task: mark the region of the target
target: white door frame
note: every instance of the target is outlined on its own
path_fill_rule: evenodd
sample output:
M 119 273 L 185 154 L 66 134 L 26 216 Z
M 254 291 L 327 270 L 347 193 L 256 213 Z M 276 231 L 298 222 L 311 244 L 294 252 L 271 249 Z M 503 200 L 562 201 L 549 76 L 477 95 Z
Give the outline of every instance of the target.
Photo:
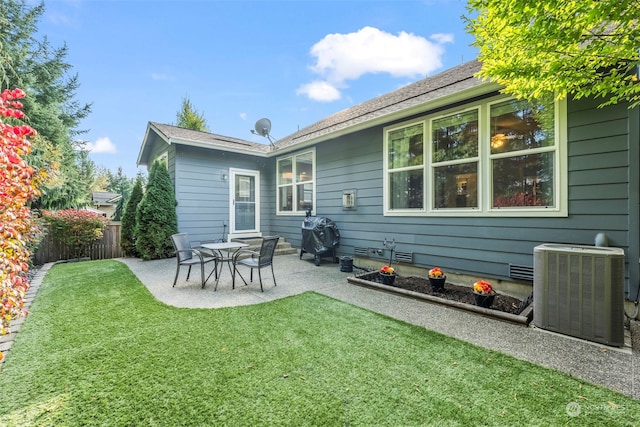
M 229 168 L 229 210 L 230 226 L 228 238 L 229 242 L 233 238 L 256 237 L 261 237 L 260 224 L 260 172 L 256 170 L 252 170 L 233 168 Z M 255 228 L 251 229 L 236 230 L 236 196 L 238 191 L 245 191 L 245 189 L 236 188 L 236 177 L 246 177 L 253 178 L 255 187 L 253 203 L 255 208 L 254 212 Z

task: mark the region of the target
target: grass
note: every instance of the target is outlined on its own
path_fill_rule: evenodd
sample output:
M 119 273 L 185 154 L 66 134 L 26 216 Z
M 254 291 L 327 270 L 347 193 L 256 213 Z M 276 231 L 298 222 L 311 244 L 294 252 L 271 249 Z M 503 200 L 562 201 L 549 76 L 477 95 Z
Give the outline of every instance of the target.
M 640 401 L 561 373 L 472 345 L 311 292 L 265 304 L 224 309 L 185 309 L 170 307 L 156 301 L 125 265 L 112 260 L 57 265 L 49 271 L 0 373 L 0 424 L 10 426 L 112 426 L 191 426 L 214 425 L 249 426 L 361 426 L 580 425 L 637 425 L 640 415 Z M 579 403 L 580 415 L 569 416 L 566 405 Z

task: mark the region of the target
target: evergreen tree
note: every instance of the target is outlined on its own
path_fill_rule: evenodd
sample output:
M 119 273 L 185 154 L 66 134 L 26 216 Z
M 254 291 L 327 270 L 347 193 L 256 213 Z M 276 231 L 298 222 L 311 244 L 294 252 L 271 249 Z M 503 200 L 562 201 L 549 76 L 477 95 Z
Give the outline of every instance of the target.
M 162 162 L 156 161 L 151 167 L 148 184 L 145 193 L 136 210 L 135 240 L 137 249 L 144 260 L 167 258 L 173 255 L 174 251 L 170 236 L 177 233 L 176 199 L 170 177 L 167 169 Z
M 112 219 L 115 221 L 121 221 L 124 209 L 131 193 L 133 184 L 133 181 L 125 176 L 122 167 L 119 167 L 115 175 L 109 172 L 106 175 L 107 181 L 106 190 L 121 195 L 121 197 L 117 202 L 115 211 Z
M 34 6 L 23 0 L 2 0 L 0 4 L 0 90 L 22 87 L 27 93 L 24 103 L 25 121 L 39 132 L 34 144 L 34 149 L 28 160 L 36 169 L 35 180 L 42 194 L 33 206 L 51 209 L 82 206 L 87 202 L 86 192 L 92 183 L 84 181 L 87 176 L 79 171 L 82 162 L 72 143 L 83 131 L 77 129 L 79 122 L 90 113 L 90 104 L 79 104 L 75 97 L 79 83 L 77 75 L 70 74 L 72 66 L 64 61 L 68 52 L 67 45 L 58 48 L 52 47 L 46 37 L 37 40 L 37 25 L 44 12 L 44 2 Z
M 194 109 L 189 99 L 186 96 L 182 101 L 182 106 L 181 110 L 177 114 L 177 126 L 184 128 L 205 132 L 209 132 L 206 121 L 202 115 Z
M 143 197 L 143 181 L 141 176 L 137 176 L 136 180 L 130 195 L 127 200 L 121 220 L 120 246 L 127 256 L 140 257 L 139 253 L 136 249 L 134 231 L 135 233 L 136 217 L 136 211 L 139 204 Z

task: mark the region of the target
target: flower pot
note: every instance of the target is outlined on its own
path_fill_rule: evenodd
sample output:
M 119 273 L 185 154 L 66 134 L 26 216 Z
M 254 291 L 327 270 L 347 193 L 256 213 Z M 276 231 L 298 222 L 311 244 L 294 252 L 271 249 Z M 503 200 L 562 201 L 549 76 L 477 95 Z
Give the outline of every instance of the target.
M 444 288 L 445 283 L 446 279 L 446 276 L 438 278 L 436 278 L 428 277 L 431 287 L 433 291 L 442 291 Z
M 391 274 L 381 273 L 379 271 L 379 277 L 382 284 L 392 286 L 394 282 L 396 277 L 396 273 Z
M 496 295 L 495 293 L 491 294 L 483 294 L 475 293 L 474 291 L 473 295 L 474 295 L 475 304 L 480 307 L 486 308 L 490 308 L 494 301 Z
M 340 271 L 343 272 L 352 272 L 353 270 L 353 258 L 348 256 L 343 256 L 339 258 L 340 264 Z

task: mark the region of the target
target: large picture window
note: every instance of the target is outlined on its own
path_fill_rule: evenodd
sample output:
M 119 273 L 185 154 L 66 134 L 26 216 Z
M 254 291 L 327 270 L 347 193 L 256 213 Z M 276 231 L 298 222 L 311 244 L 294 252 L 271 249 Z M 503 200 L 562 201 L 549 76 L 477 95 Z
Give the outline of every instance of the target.
M 422 118 L 417 121 L 385 129 L 385 215 L 431 214 L 436 215 L 566 215 L 566 190 L 559 184 L 566 181 L 560 166 L 562 149 L 565 132 L 560 132 L 559 121 L 566 123 L 564 104 L 545 99 L 534 103 L 501 97 L 471 105 L 459 110 Z M 424 145 L 425 135 L 429 136 L 429 142 Z
M 313 150 L 277 159 L 277 209 L 278 213 L 303 213 L 314 209 L 315 191 L 315 153 Z

